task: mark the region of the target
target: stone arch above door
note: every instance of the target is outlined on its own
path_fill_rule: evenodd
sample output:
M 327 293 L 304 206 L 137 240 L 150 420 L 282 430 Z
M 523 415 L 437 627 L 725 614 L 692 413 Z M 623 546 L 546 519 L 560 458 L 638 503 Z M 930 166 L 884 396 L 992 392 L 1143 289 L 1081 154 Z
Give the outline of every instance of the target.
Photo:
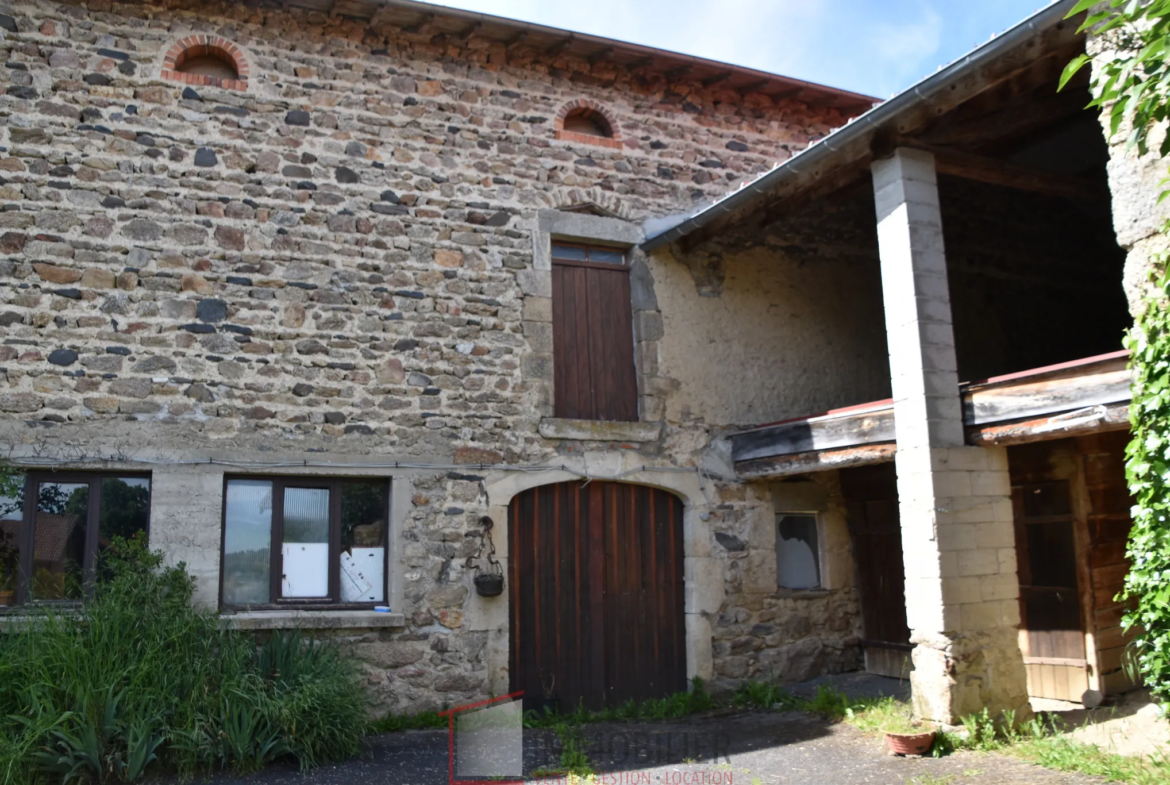
M 706 519 L 710 504 L 703 490 L 698 473 L 647 469 L 621 477 L 621 482 L 648 486 L 672 492 L 683 501 L 684 587 L 684 611 L 687 677 L 709 680 L 713 674 L 712 649 L 712 621 L 724 602 L 723 564 L 711 555 L 711 529 Z M 509 683 L 509 621 L 508 586 L 503 597 L 486 599 L 472 594 L 468 603 L 465 623 L 468 628 L 488 632 L 487 657 L 491 689 L 497 694 L 506 694 Z M 484 486 L 489 501 L 489 514 L 495 522 L 495 542 L 507 571 L 509 547 L 508 506 L 516 495 L 531 488 L 573 480 L 585 481 L 578 472 L 552 469 L 546 472 L 493 472 L 485 477 Z M 590 466 L 606 465 L 606 469 L 595 469 L 598 475 L 613 475 L 610 466 L 622 458 L 616 452 L 609 460 L 590 458 Z

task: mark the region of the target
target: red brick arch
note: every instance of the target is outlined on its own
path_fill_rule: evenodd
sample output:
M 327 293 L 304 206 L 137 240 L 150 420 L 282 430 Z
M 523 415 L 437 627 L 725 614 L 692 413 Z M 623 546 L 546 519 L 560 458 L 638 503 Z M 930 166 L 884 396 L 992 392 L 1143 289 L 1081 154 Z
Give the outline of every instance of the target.
M 164 58 L 161 76 L 165 79 L 190 85 L 213 86 L 242 91 L 247 89 L 250 65 L 243 51 L 234 43 L 221 37 L 200 34 L 189 36 L 174 43 Z M 232 63 L 238 75 L 238 79 L 227 79 L 199 74 L 184 73 L 178 70 L 191 57 L 214 57 Z
M 565 104 L 559 111 L 556 117 L 554 125 L 556 139 L 600 146 L 616 149 L 621 149 L 623 145 L 620 128 L 611 112 L 600 103 L 587 99 L 576 99 Z M 565 119 L 574 114 L 595 114 L 600 116 L 612 134 L 608 137 L 601 137 L 564 130 Z

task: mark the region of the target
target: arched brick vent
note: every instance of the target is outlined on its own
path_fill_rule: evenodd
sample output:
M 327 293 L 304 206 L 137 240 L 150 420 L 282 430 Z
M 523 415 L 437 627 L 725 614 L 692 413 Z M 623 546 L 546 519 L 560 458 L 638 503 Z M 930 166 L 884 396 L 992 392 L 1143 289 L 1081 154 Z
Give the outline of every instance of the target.
M 601 146 L 616 149 L 622 149 L 621 132 L 608 111 L 599 103 L 586 99 L 578 99 L 568 103 L 558 112 L 554 126 L 556 139 Z
M 235 90 L 246 90 L 250 67 L 244 53 L 236 44 L 218 36 L 193 35 L 176 42 L 167 53 L 163 63 L 162 78 L 190 85 L 214 86 Z

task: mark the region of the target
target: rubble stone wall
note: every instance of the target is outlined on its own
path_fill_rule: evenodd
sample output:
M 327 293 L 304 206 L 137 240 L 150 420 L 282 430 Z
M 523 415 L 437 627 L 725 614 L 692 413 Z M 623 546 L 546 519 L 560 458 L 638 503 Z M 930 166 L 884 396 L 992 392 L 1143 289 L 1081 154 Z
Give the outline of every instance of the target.
M 151 540 L 198 575 L 200 602 L 217 603 L 223 464 L 186 465 L 212 458 L 305 473 L 394 476 L 392 604 L 407 617 L 402 631 L 370 633 L 357 643 L 381 710 L 412 711 L 482 696 L 488 686 L 487 641 L 507 629 L 465 622 L 478 608 L 463 561 L 476 548 L 476 522 L 488 507 L 483 483 L 487 464 L 696 467 L 711 437 L 703 413 L 714 405 L 670 406 L 679 386 L 658 381 L 643 418 L 664 422 L 659 438 L 647 443 L 586 442 L 541 438 L 538 422 L 552 414 L 548 299 L 533 264 L 540 210 L 581 207 L 629 221 L 684 211 L 722 195 L 845 121 L 836 111 L 669 78 L 649 66 L 627 70 L 489 42 L 386 29 L 316 13 L 255 8 L 246 3 L 0 0 L 0 279 L 0 437 L 13 460 L 54 461 L 73 468 L 155 468 Z M 199 34 L 231 41 L 248 67 L 246 89 L 186 85 L 162 77 L 163 60 L 176 42 Z M 555 138 L 555 118 L 566 103 L 595 100 L 621 128 L 620 149 Z M 680 318 L 673 277 L 653 278 L 666 305 L 639 308 L 639 336 L 705 327 Z M 740 520 L 748 506 L 742 487 L 707 483 L 710 516 Z M 792 609 L 780 601 L 750 610 L 758 623 L 784 628 Z M 656 337 L 639 344 L 643 384 L 656 375 Z M 710 542 L 713 563 L 730 577 L 734 560 Z M 432 469 L 356 467 L 373 461 L 437 465 Z M 738 583 L 727 578 L 727 612 L 738 617 Z M 739 655 L 716 645 L 714 661 Z

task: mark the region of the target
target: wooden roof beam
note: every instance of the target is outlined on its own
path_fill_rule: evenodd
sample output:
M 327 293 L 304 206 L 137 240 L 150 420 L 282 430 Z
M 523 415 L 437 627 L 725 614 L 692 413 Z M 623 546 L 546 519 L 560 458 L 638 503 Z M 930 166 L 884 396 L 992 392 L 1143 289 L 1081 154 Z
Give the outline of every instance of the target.
M 556 57 L 565 51 L 573 42 L 573 38 L 571 34 L 569 36 L 558 41 L 544 51 L 544 54 L 549 57 Z
M 505 43 L 505 52 L 510 53 L 527 41 L 529 34 L 528 32 L 522 30 Z
M 435 20 L 435 13 L 424 13 L 417 22 L 411 25 L 402 27 L 402 32 L 409 34 L 418 34 Z
M 610 59 L 614 53 L 614 47 L 605 47 L 588 56 L 586 59 L 592 66 L 600 62 L 605 61 Z
M 707 88 L 723 82 L 731 78 L 733 74 L 730 72 L 723 72 L 702 80 L 702 85 Z
M 1082 201 L 1095 199 L 1103 195 L 1099 188 L 1090 181 L 967 152 L 918 144 L 910 144 L 934 154 L 938 173 L 1013 189 L 1044 194 Z

